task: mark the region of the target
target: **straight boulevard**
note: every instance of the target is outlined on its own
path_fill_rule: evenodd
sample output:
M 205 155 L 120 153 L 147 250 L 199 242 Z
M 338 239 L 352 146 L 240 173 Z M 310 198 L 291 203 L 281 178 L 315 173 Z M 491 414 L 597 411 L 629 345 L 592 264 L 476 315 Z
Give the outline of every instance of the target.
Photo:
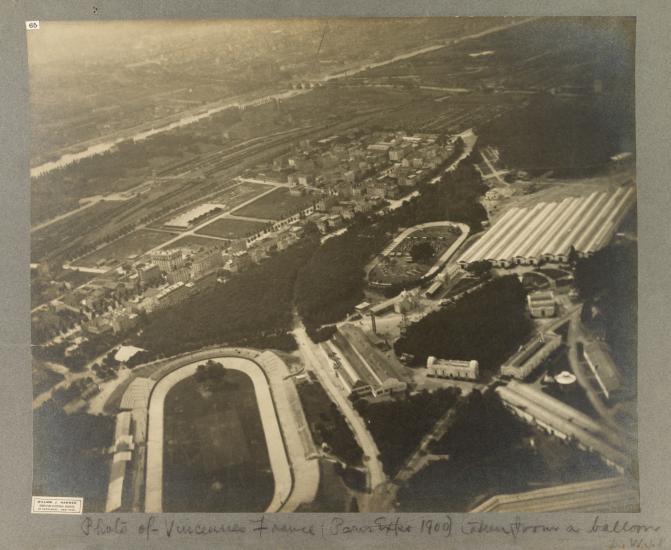
M 369 474 L 371 491 L 387 480 L 379 458 L 379 451 L 376 444 L 367 428 L 363 419 L 356 411 L 349 400 L 341 390 L 330 365 L 329 359 L 321 346 L 312 342 L 307 334 L 303 325 L 299 324 L 293 331 L 299 350 L 306 368 L 314 372 L 321 384 L 345 417 L 364 453 L 364 462 Z

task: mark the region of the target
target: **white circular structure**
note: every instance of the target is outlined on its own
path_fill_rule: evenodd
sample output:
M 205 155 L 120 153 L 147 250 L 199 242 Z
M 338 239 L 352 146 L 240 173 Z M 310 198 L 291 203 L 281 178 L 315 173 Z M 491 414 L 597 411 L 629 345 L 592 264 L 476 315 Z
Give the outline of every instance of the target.
M 568 371 L 563 371 L 556 376 L 555 377 L 555 381 L 559 384 L 565 386 L 570 385 L 576 382 L 576 376 Z

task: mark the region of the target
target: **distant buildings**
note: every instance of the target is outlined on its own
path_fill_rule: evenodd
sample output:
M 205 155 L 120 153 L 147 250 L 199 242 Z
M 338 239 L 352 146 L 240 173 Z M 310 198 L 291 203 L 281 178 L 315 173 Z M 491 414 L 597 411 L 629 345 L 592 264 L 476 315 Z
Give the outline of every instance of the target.
M 432 298 L 438 294 L 438 293 L 441 289 L 443 285 L 443 281 L 439 280 L 435 280 L 427 289 L 424 293 L 424 296 L 428 298 Z
M 392 145 L 385 143 L 376 143 L 368 146 L 366 150 L 371 151 L 383 153 L 387 153 Z
M 556 303 L 553 291 L 549 290 L 532 292 L 527 295 L 527 300 L 529 311 L 532 317 L 538 318 L 553 317 L 556 315 Z
M 113 315 L 110 323 L 114 333 L 123 332 L 132 328 L 137 324 L 139 320 L 139 316 L 135 313 L 129 312 L 120 312 Z
M 466 361 L 460 360 L 454 360 L 438 359 L 433 356 L 428 356 L 426 365 L 427 371 L 427 375 L 432 377 L 456 379 L 475 381 L 479 376 L 479 363 L 475 360 Z
M 191 293 L 192 283 L 185 283 L 181 281 L 170 285 L 160 290 L 154 299 L 154 309 L 162 309 L 168 307 L 177 303 L 188 296 Z
M 186 283 L 191 280 L 191 272 L 189 268 L 185 266 L 176 269 L 167 273 L 166 277 L 169 284 L 172 285 L 179 282 Z
M 218 268 L 223 266 L 223 257 L 221 251 L 215 248 L 201 251 L 196 253 L 191 257 L 190 274 L 192 280 L 198 280 L 210 272 Z

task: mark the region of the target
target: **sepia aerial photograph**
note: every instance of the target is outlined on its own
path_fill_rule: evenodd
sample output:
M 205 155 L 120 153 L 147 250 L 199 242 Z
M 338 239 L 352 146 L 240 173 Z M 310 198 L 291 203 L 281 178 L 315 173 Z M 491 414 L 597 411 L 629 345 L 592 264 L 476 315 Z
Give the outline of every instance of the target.
M 638 512 L 637 328 L 637 223 L 635 77 L 636 18 L 630 17 L 429 17 L 397 18 L 45 21 L 27 32 L 30 124 L 32 405 L 33 423 L 33 496 L 83 498 L 83 512 L 400 512 Z

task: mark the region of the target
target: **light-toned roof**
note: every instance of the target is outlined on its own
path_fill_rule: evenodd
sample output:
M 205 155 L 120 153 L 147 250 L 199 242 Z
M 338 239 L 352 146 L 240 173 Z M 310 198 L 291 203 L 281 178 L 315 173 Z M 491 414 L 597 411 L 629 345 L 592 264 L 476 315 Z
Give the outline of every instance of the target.
M 568 371 L 563 371 L 554 378 L 556 382 L 562 385 L 568 385 L 574 383 L 576 380 L 576 376 Z
M 538 513 L 563 511 L 584 512 L 637 512 L 639 507 L 639 497 L 637 488 L 622 478 L 609 478 L 598 480 L 559 485 L 520 493 L 495 495 L 471 510 L 470 513 L 495 512 L 534 512 Z
M 179 227 L 186 228 L 195 219 L 216 209 L 222 209 L 224 205 L 210 203 L 206 203 L 197 206 L 171 219 L 163 225 L 174 227 Z
M 132 357 L 138 353 L 145 350 L 141 348 L 130 345 L 131 346 L 121 346 L 114 356 L 115 360 L 123 363 L 127 361 Z
M 559 256 L 567 254 L 571 247 L 581 252 L 592 252 L 604 246 L 612 237 L 618 225 L 636 199 L 636 188 L 628 184 L 613 191 L 600 192 L 596 191 L 588 195 L 580 197 L 569 197 L 557 202 L 541 202 L 531 206 L 511 208 L 468 250 L 459 258 L 460 262 L 470 263 L 482 260 L 503 261 L 511 261 L 516 258 L 536 258 L 542 255 Z

